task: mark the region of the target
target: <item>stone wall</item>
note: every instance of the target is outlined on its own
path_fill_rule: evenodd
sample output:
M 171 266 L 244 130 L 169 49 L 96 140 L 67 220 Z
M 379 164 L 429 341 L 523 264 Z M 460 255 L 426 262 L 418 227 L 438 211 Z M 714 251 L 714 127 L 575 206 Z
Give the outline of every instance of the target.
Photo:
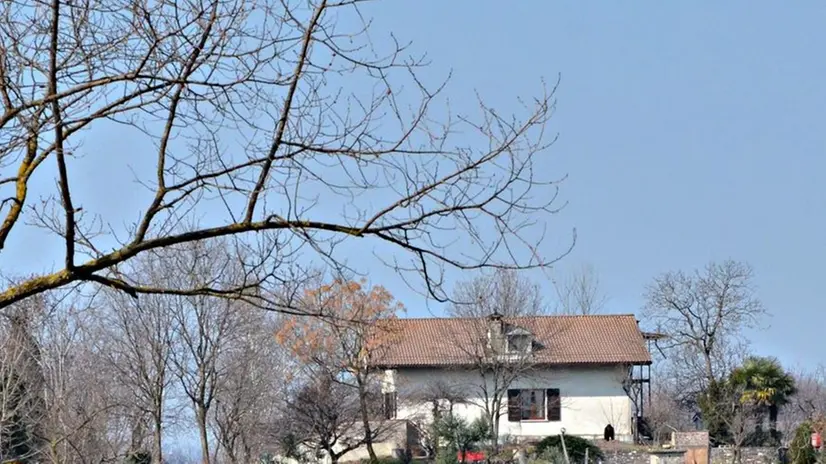
M 643 449 L 621 449 L 619 450 L 604 450 L 605 464 L 650 464 L 650 455 Z M 772 448 L 744 448 L 742 451 L 742 464 L 769 464 L 777 462 L 777 450 Z M 732 449 L 722 448 L 712 448 L 711 453 L 711 458 L 712 464 L 728 464 L 732 463 L 733 453 Z
M 778 462 L 778 451 L 774 448 L 742 448 L 742 464 L 769 464 Z M 728 464 L 733 462 L 733 450 L 729 448 L 712 448 L 712 464 Z
M 605 458 L 605 464 L 650 464 L 650 455 L 643 449 L 619 449 L 617 450 L 602 450 Z
M 702 447 L 707 447 L 709 443 L 709 433 L 706 431 L 695 431 L 691 432 L 676 432 L 672 433 L 672 445 L 679 448 Z

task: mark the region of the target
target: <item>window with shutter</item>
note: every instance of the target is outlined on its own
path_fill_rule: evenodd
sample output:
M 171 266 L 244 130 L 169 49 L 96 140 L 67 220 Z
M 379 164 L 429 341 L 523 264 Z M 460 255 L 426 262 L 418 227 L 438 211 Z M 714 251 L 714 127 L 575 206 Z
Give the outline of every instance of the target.
M 507 393 L 508 395 L 508 421 L 512 422 L 546 420 L 549 421 L 561 421 L 561 398 L 559 389 L 526 389 L 522 390 L 516 389 L 509 389 Z
M 560 389 L 547 389 L 547 421 L 561 421 L 561 404 Z
M 508 409 L 508 421 L 513 422 L 519 422 L 521 419 L 521 415 L 520 398 L 519 390 L 513 389 L 509 389 L 507 393 L 508 397 L 508 401 L 507 405 Z

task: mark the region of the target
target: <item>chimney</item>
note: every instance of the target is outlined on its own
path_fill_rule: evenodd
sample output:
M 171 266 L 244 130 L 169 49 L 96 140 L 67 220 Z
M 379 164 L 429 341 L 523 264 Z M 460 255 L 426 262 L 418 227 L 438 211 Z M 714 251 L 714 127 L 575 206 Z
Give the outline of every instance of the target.
M 505 352 L 506 344 L 505 345 L 503 316 L 496 309 L 494 312 L 487 317 L 488 321 L 488 344 L 492 351 L 501 353 Z

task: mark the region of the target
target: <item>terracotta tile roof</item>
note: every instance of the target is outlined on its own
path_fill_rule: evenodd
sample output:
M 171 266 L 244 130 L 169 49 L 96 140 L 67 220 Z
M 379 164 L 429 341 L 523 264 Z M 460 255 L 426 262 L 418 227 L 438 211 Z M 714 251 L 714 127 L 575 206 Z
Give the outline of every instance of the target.
M 532 353 L 536 363 L 561 365 L 570 364 L 648 364 L 652 361 L 634 315 L 594 315 L 590 316 L 544 316 L 505 318 L 504 322 L 510 327 L 519 327 L 532 333 L 537 346 Z M 484 345 L 490 321 L 486 318 L 402 318 L 392 322 L 394 342 L 387 346 L 376 364 L 391 367 L 440 366 L 459 365 L 472 363 L 474 346 Z

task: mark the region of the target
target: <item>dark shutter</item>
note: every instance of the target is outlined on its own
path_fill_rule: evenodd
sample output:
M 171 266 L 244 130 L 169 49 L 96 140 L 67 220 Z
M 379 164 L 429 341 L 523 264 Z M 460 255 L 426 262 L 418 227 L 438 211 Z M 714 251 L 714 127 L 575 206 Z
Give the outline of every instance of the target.
M 508 409 L 508 421 L 513 422 L 519 422 L 521 419 L 521 412 L 519 394 L 519 390 L 515 389 L 509 389 L 507 392 L 507 397 L 508 401 L 507 405 Z
M 547 389 L 547 421 L 561 421 L 561 408 L 560 389 Z
M 388 420 L 397 418 L 397 392 L 388 392 L 384 394 L 384 403 L 383 407 L 384 413 L 384 418 Z

